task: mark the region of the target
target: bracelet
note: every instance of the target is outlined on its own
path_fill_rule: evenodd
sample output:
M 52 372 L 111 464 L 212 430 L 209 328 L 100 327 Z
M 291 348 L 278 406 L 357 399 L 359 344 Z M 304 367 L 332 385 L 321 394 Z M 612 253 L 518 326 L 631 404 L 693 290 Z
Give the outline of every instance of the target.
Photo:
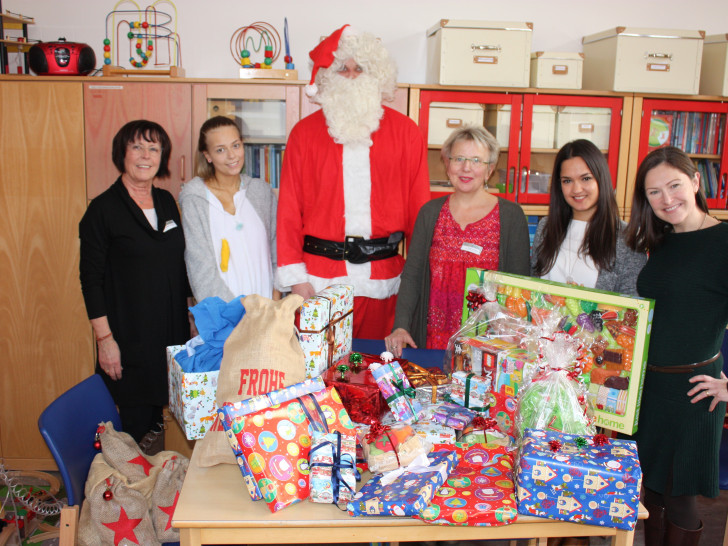
M 101 342 L 112 336 L 112 332 L 109 332 L 109 333 L 101 337 L 97 337 L 96 339 L 97 343 Z

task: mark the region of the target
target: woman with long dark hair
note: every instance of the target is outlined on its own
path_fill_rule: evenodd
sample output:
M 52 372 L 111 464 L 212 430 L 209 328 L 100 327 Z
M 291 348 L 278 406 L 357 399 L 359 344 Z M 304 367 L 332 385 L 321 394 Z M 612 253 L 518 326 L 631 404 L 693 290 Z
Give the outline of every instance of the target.
M 620 219 L 610 173 L 605 157 L 591 141 L 580 139 L 565 144 L 557 153 L 553 170 L 548 215 L 540 221 L 534 240 L 531 262 L 531 274 L 546 279 L 632 295 L 636 295 L 636 277 L 646 261 L 644 252 L 634 252 L 625 245 L 623 237 L 625 225 Z
M 728 226 L 711 217 L 700 186 L 700 175 L 688 155 L 677 148 L 667 147 L 652 151 L 645 157 L 637 172 L 630 220 L 626 233 L 626 243 L 638 252 L 649 252 L 649 260 L 639 276 L 637 286 L 640 296 L 655 299 L 655 307 L 638 429 L 634 437 L 638 446 L 645 490 L 643 502 L 651 515 L 645 524 L 645 545 L 698 544 L 702 526 L 697 509 L 697 494 L 711 498 L 719 495 L 719 451 L 728 396 L 727 380 L 722 371 L 723 360 L 720 351 L 728 316 Z

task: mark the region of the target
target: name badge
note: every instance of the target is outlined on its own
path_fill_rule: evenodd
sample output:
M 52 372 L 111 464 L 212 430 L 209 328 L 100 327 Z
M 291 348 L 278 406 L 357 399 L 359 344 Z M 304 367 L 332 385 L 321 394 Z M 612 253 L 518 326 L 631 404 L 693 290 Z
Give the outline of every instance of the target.
M 468 242 L 464 242 L 461 247 L 461 250 L 472 253 L 472 254 L 479 255 L 481 254 L 483 248 L 477 244 Z
M 165 226 L 163 230 L 163 234 L 164 233 L 177 227 L 177 224 L 173 221 L 175 220 L 167 220 Z

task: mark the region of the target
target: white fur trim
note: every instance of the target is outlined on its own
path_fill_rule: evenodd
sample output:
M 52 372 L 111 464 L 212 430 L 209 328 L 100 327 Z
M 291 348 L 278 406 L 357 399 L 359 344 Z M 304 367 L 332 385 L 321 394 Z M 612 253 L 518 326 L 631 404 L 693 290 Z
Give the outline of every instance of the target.
M 372 229 L 371 222 L 371 179 L 369 151 L 369 146 L 348 144 L 343 146 L 343 177 L 345 212 L 345 223 L 346 235 L 354 235 L 363 237 L 367 239 L 371 238 Z
M 289 290 L 293 285 L 303 283 L 309 281 L 309 277 L 305 263 L 297 263 L 284 266 L 279 266 L 277 269 L 277 282 L 281 290 Z
M 368 278 L 362 278 L 357 275 L 352 275 L 333 278 L 322 278 L 309 275 L 308 279 L 317 293 L 327 287 L 333 284 L 348 284 L 354 286 L 354 295 L 378 299 L 384 299 L 389 297 L 398 293 L 400 282 L 400 276 L 389 279 L 383 279 L 375 280 Z M 347 269 L 350 270 L 350 266 L 355 264 L 347 264 Z M 370 265 L 368 264 L 357 264 L 360 265 Z

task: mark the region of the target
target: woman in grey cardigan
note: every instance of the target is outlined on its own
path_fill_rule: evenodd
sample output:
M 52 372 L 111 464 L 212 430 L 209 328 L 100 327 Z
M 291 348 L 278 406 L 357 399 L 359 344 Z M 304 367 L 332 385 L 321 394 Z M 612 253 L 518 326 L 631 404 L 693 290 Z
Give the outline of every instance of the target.
M 557 153 L 553 171 L 548 215 L 540 221 L 534 240 L 531 262 L 533 275 L 546 279 L 637 296 L 636 284 L 637 276 L 646 262 L 646 254 L 629 250 L 624 241 L 625 223 L 619 219 L 617 205 L 608 165 L 604 156 L 591 141 L 580 139 L 565 144 Z
M 418 214 L 400 283 L 393 332 L 385 340 L 388 349 L 398 358 L 405 343 L 414 347 L 445 349 L 449 339 L 459 327 L 464 295 L 465 271 L 469 266 L 527 275 L 529 271 L 529 239 L 526 218 L 519 205 L 487 193 L 486 184 L 495 169 L 499 151 L 498 143 L 492 135 L 482 127 L 464 127 L 453 132 L 443 146 L 441 155 L 454 191 L 452 195 L 430 201 L 423 206 Z
M 240 129 L 234 121 L 220 115 L 205 121 L 200 130 L 198 149 L 197 176 L 182 186 L 179 198 L 186 246 L 185 259 L 189 280 L 195 300 L 200 301 L 207 297 L 217 296 L 227 302 L 240 295 L 257 294 L 271 298 L 273 290 L 273 279 L 276 263 L 276 197 L 269 184 L 259 179 L 254 179 L 241 173 L 244 163 L 244 148 Z

